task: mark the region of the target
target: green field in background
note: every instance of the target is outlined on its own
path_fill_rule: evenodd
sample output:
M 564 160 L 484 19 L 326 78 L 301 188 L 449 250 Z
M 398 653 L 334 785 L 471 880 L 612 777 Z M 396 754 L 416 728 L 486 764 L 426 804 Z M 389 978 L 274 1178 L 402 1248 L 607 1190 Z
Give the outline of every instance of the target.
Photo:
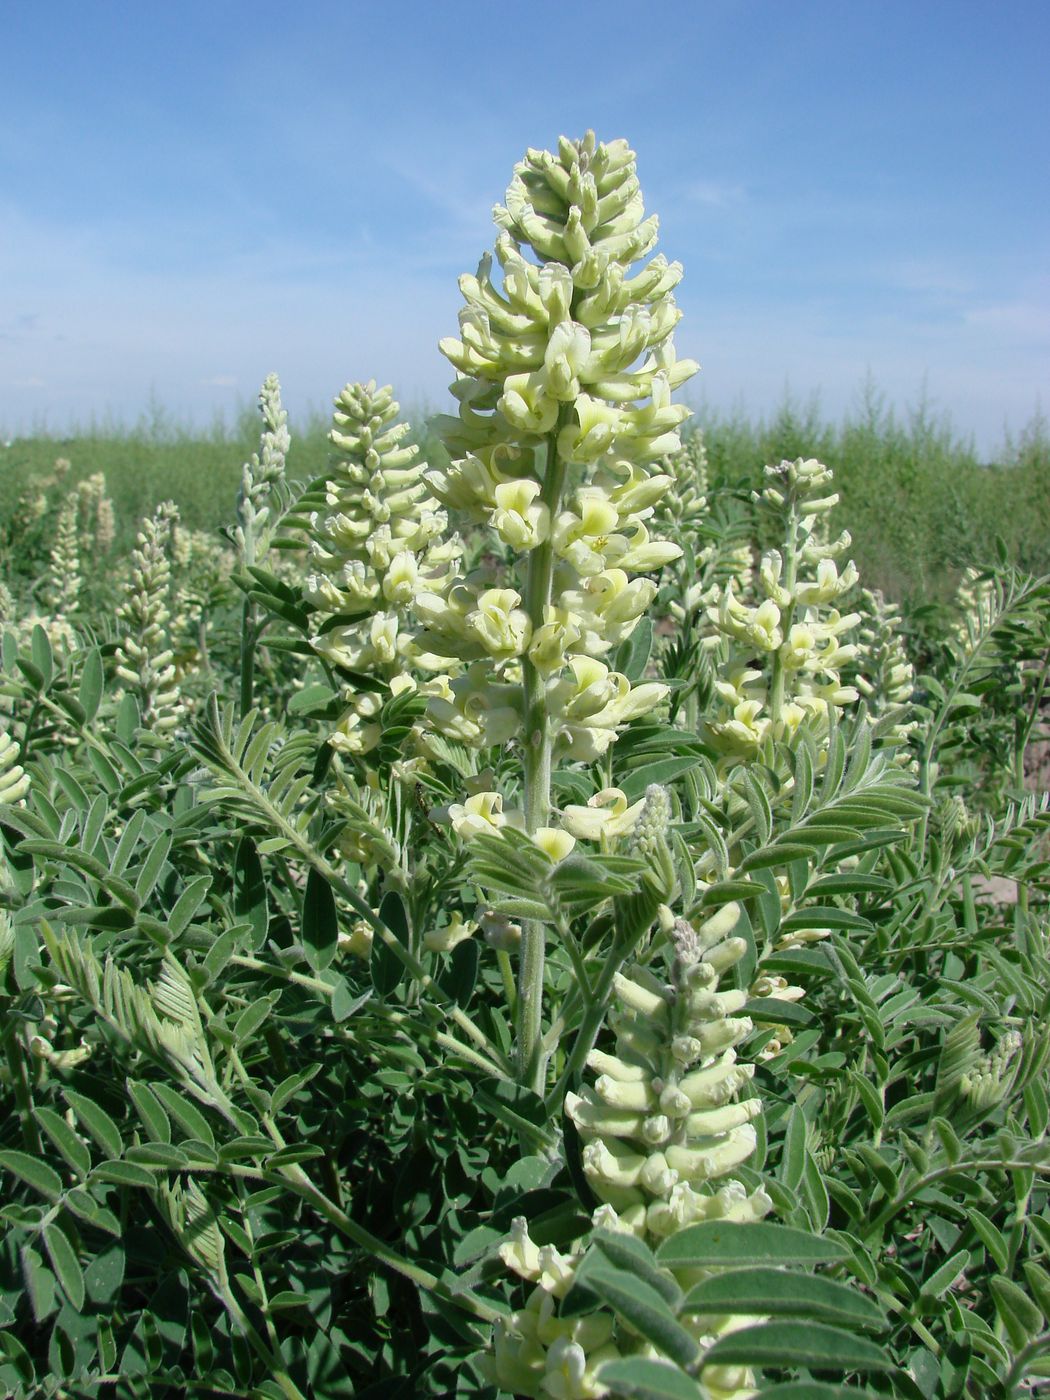
M 850 530 L 863 582 L 896 598 L 918 599 L 945 596 L 961 567 L 990 559 L 1001 536 L 1013 561 L 1035 573 L 1050 571 L 1050 425 L 1038 416 L 989 463 L 978 459 L 971 445 L 946 422 L 919 408 L 899 418 L 871 394 L 860 411 L 833 423 L 815 407 L 787 402 L 768 420 L 701 409 L 693 421 L 704 432 L 712 487 L 758 484 L 763 463 L 815 455 L 833 468 L 842 500 L 832 525 Z M 162 414 L 133 428 L 114 428 L 18 438 L 0 450 L 0 522 L 8 519 L 32 475 L 49 473 L 57 456 L 71 460 L 71 483 L 98 470 L 104 472 L 117 514 L 118 550 L 130 547 L 138 519 L 165 498 L 175 500 L 188 527 L 216 529 L 231 520 L 243 462 L 258 444 L 258 418 L 249 408 L 231 425 L 198 432 L 172 425 Z M 302 425 L 291 422 L 290 475 L 308 479 L 322 472 L 328 459 L 327 424 L 317 415 Z M 441 452 L 421 420 L 420 436 L 432 460 Z

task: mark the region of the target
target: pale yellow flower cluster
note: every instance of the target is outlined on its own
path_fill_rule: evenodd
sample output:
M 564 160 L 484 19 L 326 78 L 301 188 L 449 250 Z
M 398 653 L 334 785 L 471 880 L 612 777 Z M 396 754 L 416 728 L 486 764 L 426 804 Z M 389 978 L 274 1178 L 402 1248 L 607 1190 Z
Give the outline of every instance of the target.
M 850 546 L 846 532 L 830 544 L 821 542 L 819 524 L 839 499 L 829 491 L 833 473 L 815 459 L 800 459 L 765 468 L 767 483 L 757 501 L 785 518 L 784 550 L 771 549 L 762 556 L 753 601 L 739 598 L 731 582 L 719 590 L 707 614 L 718 635 L 708 640 L 723 653 L 715 688 L 723 710 L 706 724 L 707 737 L 729 758 L 752 757 L 768 738 L 789 740 L 808 716 L 822 732 L 831 709 L 839 710 L 860 698 L 856 686 L 844 683 L 840 672 L 857 656 L 857 645 L 845 639 L 860 623 L 859 613 L 842 613 L 833 605 L 857 585 L 858 575 L 852 560 L 840 571 L 836 558 Z
M 319 654 L 339 667 L 381 676 L 396 690 L 413 684 L 408 674 L 410 665 L 440 665 L 444 658 L 427 660 L 416 646 L 408 609 L 418 594 L 447 586 L 459 559 L 459 539 L 444 540 L 448 516 L 432 496 L 424 478 L 427 465 L 416 446 L 405 441 L 410 425 L 396 423 L 400 410 L 389 386 L 379 388 L 373 382 L 347 385 L 338 398 L 330 439 L 340 455 L 325 485 L 325 508 L 310 515 L 309 571 L 303 592 L 318 611 L 312 645 Z M 377 698 L 368 694 L 358 696 L 333 740 L 338 748 L 365 752 L 378 741 Z
M 506 827 L 522 831 L 525 825 L 523 813 L 515 809 L 504 811 L 502 794 L 491 790 L 483 790 L 470 796 L 462 803 L 452 804 L 440 814 L 446 816 L 454 832 L 462 839 L 468 841 L 480 835 L 499 835 Z M 530 835 L 533 843 L 556 863 L 568 856 L 575 846 L 575 838 L 568 831 L 550 827 L 539 827 Z
M 744 940 L 730 936 L 740 914 L 737 905 L 727 905 L 697 929 L 664 911 L 674 953 L 670 979 L 664 982 L 647 968 L 636 966 L 616 980 L 615 1053 L 594 1050 L 587 1060 L 596 1080 L 566 1099 L 566 1111 L 584 1140 L 583 1167 L 600 1204 L 593 1216 L 594 1227 L 630 1233 L 654 1246 L 686 1226 L 704 1220 L 754 1221 L 767 1214 L 773 1204 L 762 1189 L 750 1193 L 731 1175 L 754 1153 L 759 1099 L 735 1097 L 750 1084 L 755 1067 L 738 1062 L 735 1048 L 752 1030 L 751 1020 L 739 1014 L 747 993 L 718 990 L 719 978 L 744 955 Z M 535 1286 L 525 1305 L 497 1327 L 493 1371 L 500 1386 L 519 1395 L 577 1400 L 608 1394 L 598 1375 L 602 1364 L 626 1354 L 659 1355 L 603 1311 L 560 1318 L 557 1304 L 571 1286 L 580 1255 L 535 1245 L 522 1218 L 499 1253 L 506 1265 Z M 754 1394 L 746 1368 L 708 1367 L 702 1372 L 707 1394 L 726 1398 Z M 755 1320 L 748 1317 L 697 1320 L 697 1341 L 709 1345 L 722 1333 Z
M 676 358 L 671 335 L 680 315 L 671 294 L 682 267 L 657 256 L 632 277 L 630 265 L 652 251 L 657 220 L 645 217 L 632 152 L 623 140 L 599 145 L 591 133 L 580 142 L 561 140 L 557 153 L 530 150 L 517 168 L 503 207 L 496 208 L 498 281 L 488 254 L 475 275 L 461 278 L 460 338 L 443 341 L 441 349 L 461 373 L 451 389 L 460 402 L 459 418 L 443 420 L 452 465 L 427 477 L 435 493 L 448 507 L 486 524 L 521 568 L 510 577 L 483 571 L 420 595 L 414 608 L 432 648 L 466 663 L 462 675 L 441 677 L 430 686 L 429 722 L 444 735 L 478 748 L 506 742 L 523 731 L 529 671 L 539 678 L 554 754 L 590 762 L 605 752 L 622 725 L 654 708 L 667 692 L 662 684 L 632 684 L 608 663 L 609 653 L 631 633 L 655 596 L 656 584 L 645 576 L 681 554 L 678 546 L 653 539 L 650 528 L 656 506 L 672 482 L 652 465 L 678 446 L 677 428 L 689 412 L 669 397 L 698 367 Z
M 684 438 L 678 451 L 665 457 L 661 465 L 665 473 L 672 477 L 672 482 L 657 511 L 657 518 L 668 534 L 679 535 L 691 532 L 704 518 L 708 509 L 707 493 L 708 489 L 707 456 L 703 434 L 694 427 Z
M 958 616 L 951 630 L 966 655 L 972 651 L 978 637 L 990 627 L 995 611 L 995 586 L 991 578 L 982 578 L 980 571 L 973 567 L 967 567 L 958 585 L 955 600 Z
M 124 600 L 116 611 L 122 630 L 115 657 L 117 676 L 138 702 L 143 726 L 162 736 L 180 724 L 186 710 L 179 693 L 169 631 L 171 579 L 169 552 L 179 511 L 171 501 L 160 504 L 153 516 L 144 519 L 132 554 L 130 576 Z
M 30 778 L 19 762 L 20 750 L 18 743 L 5 731 L 0 731 L 0 804 L 11 805 L 21 804 L 30 787 Z
M 260 450 L 244 464 L 237 504 L 238 522 L 234 532 L 234 539 L 246 565 L 253 566 L 265 551 L 275 523 L 273 506 L 275 491 L 285 482 L 286 462 L 291 440 L 287 424 L 287 414 L 282 405 L 279 380 L 276 374 L 271 374 L 263 381 L 258 400 L 264 427 L 260 440 Z
M 59 624 L 65 623 L 71 613 L 75 613 L 82 583 L 80 556 L 79 520 L 81 497 L 77 491 L 72 491 L 63 500 L 56 517 L 54 538 L 50 554 L 48 599 L 53 620 Z
M 863 665 L 866 674 L 855 674 L 852 681 L 866 701 L 875 724 L 875 734 L 884 742 L 899 749 L 897 761 L 904 764 L 914 760 L 908 748 L 910 737 L 918 727 L 918 720 L 908 718 L 915 689 L 915 674 L 900 633 L 900 609 L 885 600 L 881 593 L 864 591 L 865 618 L 860 631 L 858 663 Z
M 440 543 L 448 518 L 430 494 L 424 476 L 426 465 L 414 444 L 404 443 L 410 425 L 396 423 L 400 408 L 388 387 L 377 389 L 374 382 L 346 386 L 337 402 L 331 441 L 342 454 L 326 485 L 327 512 L 311 517 L 310 572 L 306 582 L 306 597 L 327 617 L 358 619 L 318 632 L 312 641 L 319 653 L 350 669 L 369 671 L 391 667 L 412 647 L 411 633 L 401 630 L 406 608 L 417 593 L 444 581 L 447 566 L 456 553 L 455 544 Z

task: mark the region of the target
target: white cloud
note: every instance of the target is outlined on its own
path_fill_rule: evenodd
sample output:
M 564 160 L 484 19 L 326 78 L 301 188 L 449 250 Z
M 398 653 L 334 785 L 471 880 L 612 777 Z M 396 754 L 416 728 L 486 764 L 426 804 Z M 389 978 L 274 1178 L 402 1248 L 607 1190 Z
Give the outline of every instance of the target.
M 1050 346 L 1050 297 L 1034 293 L 1030 298 L 1006 300 L 972 307 L 964 315 L 967 326 L 1014 341 L 1042 347 L 1045 352 Z
M 742 184 L 712 179 L 701 179 L 690 182 L 681 192 L 686 200 L 710 208 L 722 209 L 741 203 L 745 197 L 745 189 Z

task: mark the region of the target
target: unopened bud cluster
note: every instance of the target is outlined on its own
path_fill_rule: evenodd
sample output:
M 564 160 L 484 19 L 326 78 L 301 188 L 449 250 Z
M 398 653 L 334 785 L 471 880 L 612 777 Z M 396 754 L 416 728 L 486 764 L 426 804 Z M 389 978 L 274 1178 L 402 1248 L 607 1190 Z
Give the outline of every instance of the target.
M 131 569 L 124 600 L 116 612 L 122 631 L 116 653 L 116 675 L 138 702 L 142 726 L 162 735 L 177 727 L 185 712 L 177 684 L 173 653 L 169 641 L 171 570 L 169 553 L 179 512 L 172 502 L 161 503 L 152 517 L 143 520 L 131 558 Z
M 850 545 L 850 536 L 845 532 L 831 543 L 822 543 L 820 522 L 839 500 L 831 488 L 832 472 L 814 459 L 799 459 L 766 468 L 766 484 L 755 503 L 784 520 L 783 549 L 771 549 L 762 556 L 753 601 L 738 598 L 731 582 L 721 589 L 707 616 L 721 637 L 710 640 L 721 653 L 720 673 L 715 688 L 723 710 L 706 725 L 709 739 L 729 758 L 753 757 L 768 738 L 788 741 L 807 717 L 819 731 L 825 727 L 830 713 L 858 700 L 858 688 L 844 683 L 840 671 L 857 656 L 856 644 L 843 640 L 860 622 L 859 613 L 841 613 L 836 605 L 857 584 L 858 574 L 852 560 L 840 571 L 836 560 Z
M 968 567 L 958 585 L 955 601 L 958 615 L 952 629 L 956 640 L 966 654 L 972 652 L 978 640 L 992 625 L 996 608 L 995 585 L 991 578 L 982 576 L 978 568 Z
M 973 1108 L 980 1111 L 988 1110 L 1001 1100 L 1009 1089 L 1018 1067 L 1016 1062 L 1023 1045 L 1023 1038 L 1018 1030 L 1012 1029 L 1004 1034 L 992 1052 L 982 1057 L 976 1066 L 961 1078 L 960 1087 L 964 1096 Z
M 654 1246 L 684 1227 L 703 1220 L 754 1221 L 765 1215 L 773 1204 L 762 1189 L 750 1193 L 732 1176 L 754 1153 L 759 1099 L 737 1097 L 751 1082 L 754 1066 L 738 1061 L 736 1048 L 752 1029 L 751 1019 L 739 1014 L 748 994 L 742 991 L 718 991 L 720 977 L 739 961 L 747 945 L 731 935 L 740 913 L 737 905 L 727 905 L 698 928 L 664 913 L 673 952 L 669 978 L 663 981 L 651 968 L 636 966 L 616 979 L 615 1053 L 595 1049 L 587 1059 L 595 1081 L 566 1099 L 566 1111 L 584 1140 L 583 1167 L 599 1205 L 592 1218 L 595 1228 L 627 1232 Z M 561 1319 L 557 1302 L 570 1288 L 579 1256 L 534 1244 L 522 1219 L 500 1253 L 506 1265 L 535 1286 L 525 1306 L 497 1328 L 494 1375 L 503 1388 L 521 1395 L 580 1398 L 607 1394 L 597 1375 L 602 1363 L 643 1350 L 638 1338 L 604 1311 Z M 752 1393 L 745 1368 L 709 1367 L 702 1373 L 711 1393 L 726 1397 Z M 752 1319 L 707 1318 L 696 1326 L 701 1345 Z
M 708 488 L 707 455 L 703 435 L 695 428 L 683 437 L 681 446 L 676 452 L 666 456 L 661 464 L 662 470 L 671 477 L 671 484 L 657 509 L 656 519 L 667 534 L 678 537 L 692 533 L 705 518 L 708 508 L 707 494 Z
M 853 683 L 867 703 L 875 726 L 875 734 L 884 743 L 899 750 L 899 762 L 906 763 L 909 759 L 908 746 L 911 736 L 918 726 L 918 720 L 908 719 L 915 689 L 915 674 L 900 633 L 900 608 L 884 599 L 881 593 L 863 590 L 864 614 L 858 637 L 857 671 L 853 677 Z
M 273 505 L 278 503 L 286 472 L 286 461 L 291 439 L 287 425 L 287 413 L 282 407 L 280 386 L 277 374 L 271 374 L 265 380 L 259 394 L 259 408 L 264 422 L 259 451 L 244 464 L 237 504 L 238 523 L 234 533 L 234 539 L 246 565 L 254 565 L 265 550 L 265 544 L 275 524 Z

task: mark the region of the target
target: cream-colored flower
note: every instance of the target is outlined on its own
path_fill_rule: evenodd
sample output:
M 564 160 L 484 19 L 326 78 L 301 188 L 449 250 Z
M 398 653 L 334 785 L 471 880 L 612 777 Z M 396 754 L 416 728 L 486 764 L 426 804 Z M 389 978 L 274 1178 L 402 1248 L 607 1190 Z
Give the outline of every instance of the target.
M 562 827 L 577 838 L 592 841 L 616 839 L 631 833 L 645 806 L 645 797 L 630 805 L 626 796 L 620 788 L 606 788 L 591 797 L 586 805 L 570 805 L 562 810 Z
M 490 517 L 490 524 L 506 545 L 524 551 L 534 549 L 545 541 L 549 534 L 550 514 L 547 505 L 535 501 L 541 490 L 538 482 L 526 479 L 502 483 L 495 490 L 495 505 Z
M 449 920 L 448 924 L 440 928 L 428 930 L 423 935 L 424 946 L 431 951 L 442 952 L 450 952 L 461 943 L 471 938 L 477 931 L 477 924 L 465 921 L 460 911 L 454 911 Z
M 569 855 L 576 844 L 574 836 L 564 830 L 548 827 L 540 827 L 532 835 L 533 842 L 555 862 L 559 862 Z
M 497 834 L 507 822 L 508 817 L 503 813 L 503 795 L 493 791 L 485 791 L 470 797 L 462 804 L 452 804 L 447 811 L 452 827 L 456 834 L 465 840 L 484 834 Z
M 521 655 L 527 648 L 531 634 L 531 623 L 527 612 L 520 607 L 521 595 L 512 589 L 487 589 L 478 596 L 475 609 L 468 614 L 465 623 L 468 630 L 491 657 L 503 659 Z
M 363 920 L 357 920 L 349 933 L 339 933 L 337 941 L 340 950 L 367 962 L 370 958 L 374 934 L 372 927 Z

